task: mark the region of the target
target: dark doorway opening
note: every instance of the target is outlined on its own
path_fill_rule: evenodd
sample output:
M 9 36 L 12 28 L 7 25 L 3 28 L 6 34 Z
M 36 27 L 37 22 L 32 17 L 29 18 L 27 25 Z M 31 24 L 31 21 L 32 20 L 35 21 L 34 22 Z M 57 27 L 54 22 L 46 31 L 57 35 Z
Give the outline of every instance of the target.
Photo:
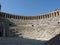
M 4 28 L 0 27 L 0 37 L 4 36 L 3 35 L 3 29 Z

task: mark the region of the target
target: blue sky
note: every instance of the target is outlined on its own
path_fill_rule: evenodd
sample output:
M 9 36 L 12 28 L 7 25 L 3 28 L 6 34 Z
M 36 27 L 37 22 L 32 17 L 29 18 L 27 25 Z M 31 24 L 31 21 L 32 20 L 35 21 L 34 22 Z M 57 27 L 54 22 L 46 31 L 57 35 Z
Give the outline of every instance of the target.
M 2 6 L 2 7 L 1 11 L 4 12 L 14 14 L 28 16 L 37 15 L 47 13 L 55 10 L 56 9 L 60 9 L 60 0 L 0 0 L 0 2 Z

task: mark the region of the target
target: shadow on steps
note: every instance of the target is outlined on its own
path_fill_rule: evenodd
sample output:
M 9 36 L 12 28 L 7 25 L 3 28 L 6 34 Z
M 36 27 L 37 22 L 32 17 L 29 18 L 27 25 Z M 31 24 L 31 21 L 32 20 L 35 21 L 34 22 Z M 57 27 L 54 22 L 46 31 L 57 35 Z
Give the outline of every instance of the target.
M 23 38 L 17 37 L 0 37 L 0 45 L 6 45 L 4 44 L 9 45 L 41 45 L 46 42 L 44 41 L 43 41 L 32 39 Z
M 60 34 L 59 34 L 53 38 L 45 43 L 44 45 L 60 45 Z

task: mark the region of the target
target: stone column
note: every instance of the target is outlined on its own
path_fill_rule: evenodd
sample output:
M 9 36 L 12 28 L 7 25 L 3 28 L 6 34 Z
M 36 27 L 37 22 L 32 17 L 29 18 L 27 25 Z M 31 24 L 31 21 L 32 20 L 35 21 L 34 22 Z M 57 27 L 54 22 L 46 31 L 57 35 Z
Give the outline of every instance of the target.
M 51 13 L 50 12 L 49 17 L 51 17 Z
M 41 18 L 42 20 L 42 15 Z
M 51 16 L 52 18 L 52 14 L 51 12 Z
M 44 15 L 44 18 L 46 18 L 46 15 Z

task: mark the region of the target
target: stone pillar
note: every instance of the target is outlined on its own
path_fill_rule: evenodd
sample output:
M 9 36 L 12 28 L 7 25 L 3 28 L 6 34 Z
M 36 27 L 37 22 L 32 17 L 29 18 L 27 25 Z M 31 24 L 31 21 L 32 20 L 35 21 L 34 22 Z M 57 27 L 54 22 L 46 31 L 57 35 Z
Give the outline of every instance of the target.
M 46 15 L 44 15 L 44 18 L 46 18 Z
M 52 13 L 52 17 L 55 17 L 54 12 Z
M 51 16 L 52 18 L 52 14 L 51 12 Z
M 42 15 L 41 18 L 42 20 Z
M 51 13 L 50 12 L 49 17 L 51 17 Z
M 53 17 L 53 13 L 51 13 L 51 17 Z
M 43 20 L 43 16 L 42 14 L 42 18 Z
M 39 18 L 40 20 L 40 15 Z

